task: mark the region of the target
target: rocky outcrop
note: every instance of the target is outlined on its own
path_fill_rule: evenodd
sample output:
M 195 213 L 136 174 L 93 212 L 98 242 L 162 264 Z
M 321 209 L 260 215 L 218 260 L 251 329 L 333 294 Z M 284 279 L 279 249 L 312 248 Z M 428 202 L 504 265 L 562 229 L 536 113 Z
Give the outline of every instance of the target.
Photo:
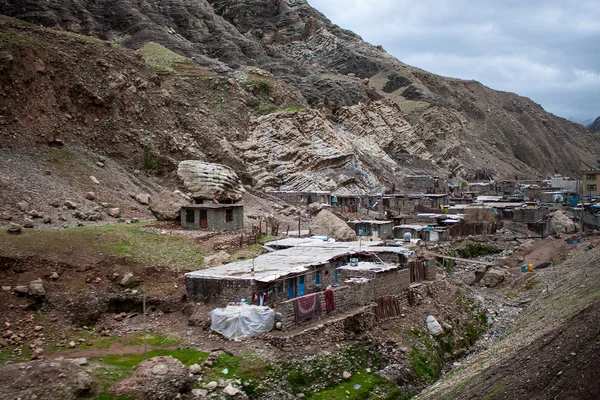
M 600 117 L 599 117 L 593 121 L 591 124 L 586 127 L 590 132 L 595 133 L 600 133 Z
M 187 160 L 180 163 L 178 167 L 177 174 L 183 181 L 184 185 L 192 194 L 193 198 L 224 200 L 232 200 L 236 201 L 241 200 L 242 196 L 245 191 L 236 173 L 229 167 L 223 165 L 192 160 Z
M 154 216 L 159 220 L 174 220 L 180 218 L 180 214 L 181 206 L 193 203 L 192 199 L 179 191 L 164 191 L 150 198 L 150 209 Z
M 575 223 L 571 220 L 561 211 L 556 211 L 550 218 L 548 224 L 548 228 L 550 233 L 559 235 L 562 234 L 569 234 L 575 232 L 576 228 Z
M 192 379 L 189 375 L 187 368 L 178 360 L 170 356 L 160 356 L 151 358 L 140 363 L 136 368 L 132 376 L 127 378 L 119 383 L 114 391 L 117 393 L 143 393 L 145 397 L 150 400 L 164 400 L 178 398 L 181 393 L 191 390 Z
M 342 220 L 327 210 L 321 210 L 310 225 L 310 230 L 313 235 L 326 236 L 333 238 L 339 241 L 351 241 L 356 240 L 356 233 Z
M 13 30 L 24 37 L 16 46 L 27 45 L 28 51 L 0 48 L 0 83 L 5 89 L 6 116 L 0 146 L 29 146 L 37 141 L 56 145 L 56 126 L 61 126 L 60 144 L 76 143 L 119 156 L 134 169 L 161 174 L 171 172 L 182 159 L 195 159 L 231 166 L 244 184 L 266 189 L 321 190 L 349 190 L 355 193 L 375 193 L 402 187 L 400 176 L 425 173 L 448 178 L 469 178 L 476 169 L 485 168 L 496 179 L 526 178 L 559 172 L 571 175 L 596 165 L 596 154 L 600 153 L 600 140 L 580 126 L 547 113 L 538 104 L 517 95 L 493 91 L 477 82 L 445 78 L 403 64 L 378 47 L 365 42 L 358 36 L 335 25 L 303 0 L 284 2 L 213 0 L 190 2 L 172 0 L 169 7 L 130 0 L 107 2 L 9 0 L 0 3 L 0 12 L 47 26 L 107 39 L 119 37 L 132 51 L 52 31 L 32 30 L 6 18 L 0 22 L 3 31 Z M 41 97 L 55 100 L 39 103 L 33 100 Z

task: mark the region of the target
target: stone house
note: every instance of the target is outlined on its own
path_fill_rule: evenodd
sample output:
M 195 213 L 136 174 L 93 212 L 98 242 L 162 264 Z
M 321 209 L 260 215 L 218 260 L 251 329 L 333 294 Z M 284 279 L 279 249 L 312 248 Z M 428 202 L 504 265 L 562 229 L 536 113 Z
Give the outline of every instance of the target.
M 342 312 L 350 307 L 368 304 L 374 295 L 397 294 L 407 289 L 411 282 L 423 280 L 427 277 L 427 265 L 426 261 L 415 262 L 412 257 L 414 252 L 405 247 L 368 246 L 364 243 L 356 242 L 333 242 L 311 239 L 297 239 L 289 238 L 269 243 L 269 247 L 276 250 L 260 256 L 252 260 L 245 260 L 185 274 L 185 278 L 188 300 L 222 306 L 231 302 L 243 301 L 262 304 L 275 308 L 283 313 L 285 325 L 293 324 L 293 300 L 315 295 L 320 298 L 324 290 L 329 288 L 336 293 L 336 311 Z
M 358 237 L 371 239 L 372 240 L 384 240 L 393 238 L 393 221 L 389 220 L 353 220 L 346 223 L 353 229 Z
M 312 203 L 317 203 L 331 205 L 332 197 L 331 192 L 327 191 L 269 191 L 268 194 L 281 199 L 290 204 L 298 206 L 306 206 Z
M 226 204 L 208 203 L 196 204 L 183 205 L 181 208 L 181 226 L 185 228 L 197 229 L 220 230 L 236 230 L 243 229 L 243 204 L 239 203 Z

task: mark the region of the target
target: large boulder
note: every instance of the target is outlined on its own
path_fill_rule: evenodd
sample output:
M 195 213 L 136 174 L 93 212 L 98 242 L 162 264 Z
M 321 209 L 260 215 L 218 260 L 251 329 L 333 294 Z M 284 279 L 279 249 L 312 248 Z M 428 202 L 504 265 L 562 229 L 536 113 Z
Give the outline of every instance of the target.
M 209 163 L 193 160 L 186 160 L 179 163 L 177 174 L 183 181 L 185 186 L 192 194 L 193 198 L 198 198 L 224 200 L 232 200 L 236 201 L 241 200 L 242 196 L 245 191 L 236 173 L 229 167 L 219 164 Z
M 319 235 L 331 237 L 339 241 L 352 241 L 356 240 L 356 234 L 353 229 L 348 226 L 344 221 L 332 213 L 326 210 L 321 210 L 310 225 L 310 230 L 313 235 Z
M 575 232 L 576 228 L 574 222 L 567 217 L 562 211 L 556 211 L 552 216 L 549 221 L 549 232 L 553 234 L 563 234 L 567 233 L 567 234 Z
M 509 276 L 510 272 L 506 268 L 498 266 L 489 266 L 480 281 L 481 284 L 487 287 L 494 287 L 502 282 Z
M 144 397 L 149 400 L 171 400 L 179 397 L 179 394 L 190 390 L 192 385 L 192 379 L 186 367 L 178 360 L 170 356 L 159 356 L 141 362 L 136 368 L 132 376 L 122 381 L 116 386 L 115 390 L 118 394 L 133 393 L 143 393 Z
M 164 191 L 150 198 L 150 209 L 154 216 L 159 220 L 174 220 L 179 218 L 181 206 L 192 204 L 194 200 L 179 191 L 169 192 L 171 191 Z

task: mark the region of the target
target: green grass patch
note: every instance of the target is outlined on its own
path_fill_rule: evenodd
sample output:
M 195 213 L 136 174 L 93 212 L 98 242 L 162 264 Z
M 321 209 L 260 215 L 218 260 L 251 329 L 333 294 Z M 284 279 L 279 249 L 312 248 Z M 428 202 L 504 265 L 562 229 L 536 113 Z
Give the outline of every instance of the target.
M 119 223 L 110 225 L 97 226 L 75 227 L 62 230 L 38 229 L 24 230 L 21 235 L 8 235 L 3 233 L 3 238 L 0 244 L 0 256 L 33 256 L 41 254 L 53 254 L 58 260 L 72 261 L 74 257 L 102 260 L 107 255 L 126 257 L 145 267 L 167 267 L 174 270 L 188 270 L 201 268 L 204 260 L 204 252 L 200 246 L 185 238 L 154 233 L 141 230 L 142 224 L 129 224 Z
M 348 380 L 343 382 L 332 388 L 314 394 L 309 398 L 317 400 L 339 400 L 354 399 L 358 400 L 377 399 L 398 399 L 407 398 L 402 393 L 399 388 L 382 378 L 375 377 L 373 374 L 368 374 L 364 372 L 357 372 Z
M 501 252 L 501 250 L 493 246 L 488 245 L 484 243 L 472 242 L 467 242 L 463 248 L 455 250 L 458 255 L 463 258 L 474 258 L 488 255 L 497 254 Z
M 157 43 L 149 42 L 139 49 L 139 51 L 147 64 L 154 68 L 159 73 L 174 73 L 183 66 L 181 64 L 190 64 L 193 62 L 186 57 L 179 55 Z

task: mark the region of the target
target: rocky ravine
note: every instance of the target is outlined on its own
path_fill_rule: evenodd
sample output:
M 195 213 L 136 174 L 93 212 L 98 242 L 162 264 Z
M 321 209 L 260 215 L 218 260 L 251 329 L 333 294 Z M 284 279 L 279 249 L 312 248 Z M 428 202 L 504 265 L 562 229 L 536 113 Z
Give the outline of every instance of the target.
M 130 168 L 155 167 L 165 173 L 172 172 L 179 161 L 190 158 L 223 163 L 234 168 L 245 184 L 260 188 L 331 189 L 373 192 L 402 186 L 402 175 L 425 172 L 450 177 L 467 177 L 483 166 L 496 178 L 533 177 L 554 173 L 577 174 L 580 169 L 594 166 L 600 149 L 599 140 L 580 126 L 545 112 L 538 104 L 514 94 L 493 91 L 478 83 L 437 76 L 401 63 L 379 47 L 366 43 L 357 35 L 337 27 L 304 1 L 165 1 L 158 3 L 126 1 L 92 3 L 70 0 L 47 3 L 6 0 L 0 3 L 0 12 L 41 25 L 97 37 L 136 50 L 138 54 L 83 37 L 66 36 L 3 19 L 1 67 L 6 106 L 2 107 L 2 147 L 11 149 L 43 144 L 58 136 L 69 145 L 80 144 L 94 152 L 109 155 Z M 163 59 L 177 60 L 165 67 Z M 186 58 L 166 51 L 165 46 Z

